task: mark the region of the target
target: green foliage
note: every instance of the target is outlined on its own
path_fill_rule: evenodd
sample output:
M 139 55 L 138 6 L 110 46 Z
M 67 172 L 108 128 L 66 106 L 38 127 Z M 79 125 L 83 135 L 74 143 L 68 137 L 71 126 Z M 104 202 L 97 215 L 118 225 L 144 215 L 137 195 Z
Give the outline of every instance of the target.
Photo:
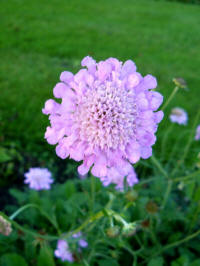
M 15 253 L 9 253 L 4 255 L 3 255 L 0 260 L 0 265 L 3 266 L 28 266 L 28 265 L 24 259 L 23 258 L 23 257 Z
M 156 257 L 158 258 L 154 258 L 149 261 L 148 266 L 163 266 L 164 264 L 164 259 L 161 257 Z
M 191 126 L 194 121 L 199 104 L 199 89 L 200 77 L 197 73 L 200 64 L 199 49 L 199 7 L 158 1 L 108 1 L 104 0 L 100 3 L 93 1 L 61 1 L 30 1 L 28 5 L 22 0 L 1 1 L 0 13 L 1 17 L 0 52 L 1 57 L 0 74 L 1 99 L 0 106 L 0 175 L 1 203 L 3 211 L 8 215 L 15 214 L 12 223 L 13 230 L 10 236 L 0 235 L 0 266 L 43 266 L 65 265 L 82 266 L 94 265 L 98 266 L 137 265 L 160 266 L 170 265 L 175 266 L 200 266 L 199 254 L 200 246 L 200 197 L 199 143 L 193 141 L 195 127 Z M 89 53 L 98 60 L 112 56 L 122 60 L 133 58 L 144 74 L 151 73 L 158 77 L 160 91 L 166 96 L 170 95 L 172 85 L 171 80 L 174 75 L 185 78 L 191 86 L 189 91 L 180 90 L 172 105 L 183 106 L 189 113 L 189 126 L 183 127 L 170 123 L 168 118 L 169 110 L 165 111 L 165 118 L 159 127 L 158 140 L 154 148 L 154 156 L 148 160 L 142 160 L 134 166 L 141 182 L 132 188 L 125 187 L 125 192 L 116 191 L 112 186 L 105 188 L 97 178 L 89 177 L 83 180 L 77 178 L 77 163 L 70 160 L 62 160 L 56 157 L 53 147 L 48 146 L 43 138 L 47 120 L 41 112 L 44 101 L 52 96 L 52 86 L 58 81 L 60 72 L 64 70 L 77 71 L 80 66 L 80 59 Z M 46 167 L 53 173 L 54 183 L 50 191 L 33 191 L 23 184 L 24 174 L 29 168 L 35 166 Z M 58 238 L 67 240 L 75 261 L 74 263 L 62 262 L 54 256 Z M 79 250 L 77 239 L 72 238 L 73 230 L 80 230 L 88 243 L 88 248 Z
M 50 191 L 43 191 L 39 192 L 26 189 L 22 192 L 11 188 L 10 193 L 15 199 L 17 205 L 31 204 L 14 219 L 27 229 L 32 228 L 37 235 L 32 236 L 26 231 L 20 230 L 9 237 L 10 244 L 2 249 L 5 237 L 0 238 L 0 253 L 10 252 L 12 246 L 12 251 L 22 255 L 33 265 L 60 265 L 59 260 L 55 260 L 52 249 L 56 248 L 56 239 L 51 239 L 51 236 L 66 237 L 75 260 L 75 265 L 114 265 L 138 265 L 145 262 L 149 266 L 163 266 L 170 261 L 172 266 L 185 265 L 196 265 L 198 261 L 199 240 L 193 241 L 194 236 L 199 238 L 198 227 L 198 219 L 200 211 L 199 201 L 192 201 L 192 195 L 198 192 L 197 179 L 200 171 L 193 172 L 192 179 L 196 184 L 191 194 L 186 191 L 188 181 L 190 185 L 190 175 L 185 175 L 186 179 L 181 179 L 184 184 L 180 191 L 178 184 L 179 177 L 174 178 L 174 184 L 164 206 L 168 181 L 160 172 L 155 159 L 148 160 L 143 168 L 148 168 L 149 163 L 153 168 L 153 174 L 146 179 L 141 177 L 141 182 L 132 189 L 126 188 L 125 192 L 115 191 L 113 187 L 103 188 L 98 178 L 93 177 L 83 180 L 76 179 L 67 181 L 63 184 L 55 184 Z M 78 251 L 77 241 L 71 237 L 70 233 L 80 226 L 84 237 L 88 242 L 89 248 Z M 14 206 L 7 206 L 7 212 L 14 212 Z M 91 182 L 94 182 L 94 192 L 91 191 Z M 139 169 L 139 164 L 136 169 Z
M 53 255 L 53 251 L 52 250 L 49 246 L 45 245 L 41 247 L 39 256 L 38 257 L 37 262 L 37 266 L 55 266 Z
M 187 4 L 200 4 L 200 0 L 160 0 L 163 1 L 176 2 L 181 2 Z

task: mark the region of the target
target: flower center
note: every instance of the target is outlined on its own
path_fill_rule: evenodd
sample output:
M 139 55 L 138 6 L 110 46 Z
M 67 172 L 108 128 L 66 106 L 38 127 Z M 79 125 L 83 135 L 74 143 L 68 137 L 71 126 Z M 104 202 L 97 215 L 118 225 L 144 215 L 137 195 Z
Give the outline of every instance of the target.
M 122 86 L 113 86 L 111 82 L 107 82 L 106 85 L 99 86 L 92 90 L 88 90 L 81 98 L 81 104 L 79 104 L 77 110 L 74 114 L 78 125 L 80 137 L 82 141 L 86 141 L 93 147 L 99 147 L 102 149 L 107 149 L 111 148 L 124 150 L 126 146 L 130 140 L 135 134 L 135 119 L 137 115 L 136 105 L 134 102 L 134 96 L 133 92 L 126 89 Z

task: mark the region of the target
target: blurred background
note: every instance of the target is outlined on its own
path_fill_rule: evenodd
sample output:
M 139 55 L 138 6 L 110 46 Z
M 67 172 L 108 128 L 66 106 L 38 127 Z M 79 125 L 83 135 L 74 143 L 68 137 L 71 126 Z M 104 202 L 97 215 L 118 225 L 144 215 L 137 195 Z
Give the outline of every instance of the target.
M 0 178 L 1 208 L 7 203 L 8 199 L 6 192 L 8 187 L 21 186 L 23 182 L 23 173 L 31 166 L 42 166 L 47 167 L 52 171 L 59 182 L 63 182 L 66 178 L 75 176 L 77 164 L 67 160 L 63 161 L 55 156 L 54 147 L 48 145 L 44 139 L 45 128 L 49 124 L 47 117 L 42 114 L 41 110 L 46 100 L 53 97 L 52 89 L 59 80 L 60 72 L 65 70 L 76 72 L 80 67 L 80 60 L 88 54 L 98 61 L 112 56 L 124 61 L 131 58 L 138 67 L 138 71 L 145 75 L 150 73 L 158 78 L 158 89 L 166 98 L 172 92 L 174 85 L 172 81 L 173 77 L 182 77 L 187 81 L 190 91 L 181 91 L 170 107 L 178 106 L 183 107 L 189 114 L 189 124 L 192 124 L 194 116 L 199 106 L 200 76 L 200 1 L 185 0 L 181 1 L 125 0 L 103 0 L 99 1 L 87 0 L 36 0 L 32 1 L 18 0 L 1 0 L 0 5 L 0 140 Z M 169 126 L 168 116 L 169 108 L 165 115 L 165 119 L 160 126 L 161 136 Z M 176 139 L 182 129 L 177 126 L 177 130 L 171 133 L 170 139 Z

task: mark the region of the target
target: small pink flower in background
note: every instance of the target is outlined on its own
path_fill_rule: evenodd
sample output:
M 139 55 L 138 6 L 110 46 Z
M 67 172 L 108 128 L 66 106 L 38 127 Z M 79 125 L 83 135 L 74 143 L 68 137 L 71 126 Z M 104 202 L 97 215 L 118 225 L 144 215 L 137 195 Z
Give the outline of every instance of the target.
M 62 261 L 66 261 L 73 262 L 74 260 L 73 255 L 70 250 L 68 245 L 67 241 L 63 240 L 59 240 L 57 244 L 57 248 L 54 253 L 56 257 L 61 259 Z M 79 250 L 77 251 L 81 252 L 81 250 L 80 248 L 86 248 L 88 245 L 87 241 L 84 239 L 80 237 L 82 237 L 82 233 L 80 232 L 77 233 L 72 235 L 72 238 L 79 238 L 78 242 L 78 246 L 81 247 L 77 249 Z
M 24 182 L 25 184 L 29 184 L 29 186 L 31 189 L 40 190 L 49 190 L 50 188 L 50 186 L 53 182 L 52 175 L 50 171 L 48 169 L 44 168 L 30 168 L 28 172 L 23 176 L 25 176 L 25 180 Z
M 58 240 L 57 247 L 57 248 L 54 253 L 56 257 L 61 259 L 62 261 L 66 261 L 73 262 L 74 260 L 73 256 L 69 249 L 69 247 L 67 241 L 63 240 Z
M 181 125 L 186 125 L 188 121 L 188 116 L 187 112 L 183 109 L 178 107 L 174 108 L 171 111 L 170 117 L 169 117 L 171 121 L 171 122 L 180 124 Z
M 198 125 L 196 131 L 195 140 L 200 140 L 200 125 Z
M 114 58 L 109 58 L 98 63 L 92 58 L 88 56 L 83 59 L 81 63 L 84 68 L 74 75 L 70 72 L 66 71 L 62 72 L 60 78 L 61 82 L 56 85 L 53 91 L 55 97 L 62 99 L 60 104 L 51 99 L 46 102 L 42 112 L 49 116 L 51 126 L 47 127 L 45 137 L 50 145 L 56 145 L 56 154 L 63 159 L 69 157 L 77 161 L 84 161 L 78 168 L 79 174 L 83 175 L 87 174 L 90 169 L 93 175 L 100 178 L 104 185 L 115 184 L 117 189 L 123 189 L 124 178 L 127 177 L 127 185 L 132 186 L 139 181 L 131 164 L 136 163 L 140 158 L 147 159 L 152 155 L 152 147 L 156 140 L 155 132 L 157 131 L 158 123 L 163 119 L 163 111 L 155 112 L 163 102 L 163 96 L 159 93 L 151 89 L 156 89 L 157 83 L 155 77 L 148 75 L 144 77 L 138 72 L 136 72 L 136 67 L 133 61 L 129 60 L 123 63 Z
M 78 243 L 80 247 L 85 248 L 89 245 L 88 244 L 86 240 L 82 238 L 80 239 L 79 239 Z M 80 232 L 77 233 L 72 235 L 73 238 L 80 238 L 82 235 L 82 233 Z

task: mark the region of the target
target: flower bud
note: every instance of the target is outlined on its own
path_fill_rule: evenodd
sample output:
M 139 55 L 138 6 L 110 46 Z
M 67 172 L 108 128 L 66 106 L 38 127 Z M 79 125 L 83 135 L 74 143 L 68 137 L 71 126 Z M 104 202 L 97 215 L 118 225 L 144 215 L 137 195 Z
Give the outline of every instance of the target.
M 174 78 L 173 81 L 177 87 L 178 86 L 180 88 L 187 90 L 188 90 L 188 87 L 186 81 L 182 78 Z
M 153 214 L 157 213 L 158 211 L 158 206 L 155 202 L 151 201 L 149 201 L 146 205 L 146 209 L 148 213 Z
M 134 190 L 130 191 L 128 191 L 125 195 L 126 200 L 131 202 L 135 201 L 138 197 L 138 192 Z
M 135 234 L 137 228 L 136 227 L 136 223 L 132 222 L 134 223 L 129 223 L 123 227 L 122 232 L 123 235 L 128 237 L 129 236 L 133 235 L 134 234 Z
M 108 237 L 113 238 L 117 237 L 119 235 L 120 231 L 119 226 L 113 226 L 115 227 L 111 227 L 106 230 L 106 233 Z
M 150 221 L 148 220 L 144 220 L 143 222 L 142 220 L 141 226 L 144 228 L 149 228 L 150 224 Z
M 1 216 L 0 217 L 0 232 L 2 235 L 9 236 L 12 231 L 11 225 L 10 222 L 9 222 Z

